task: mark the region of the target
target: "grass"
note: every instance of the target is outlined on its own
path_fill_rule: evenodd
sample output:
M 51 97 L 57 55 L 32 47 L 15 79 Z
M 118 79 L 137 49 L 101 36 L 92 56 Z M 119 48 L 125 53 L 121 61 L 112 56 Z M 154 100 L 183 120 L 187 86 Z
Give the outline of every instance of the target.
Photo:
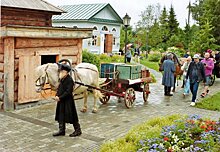
M 140 61 L 140 63 L 147 67 L 151 69 L 153 69 L 159 72 L 159 66 L 158 62 L 153 62 L 146 60 L 148 59 L 144 59 Z
M 215 111 L 220 111 L 220 92 L 217 93 L 207 98 L 205 98 L 200 102 L 195 106 L 202 109 L 212 110 Z

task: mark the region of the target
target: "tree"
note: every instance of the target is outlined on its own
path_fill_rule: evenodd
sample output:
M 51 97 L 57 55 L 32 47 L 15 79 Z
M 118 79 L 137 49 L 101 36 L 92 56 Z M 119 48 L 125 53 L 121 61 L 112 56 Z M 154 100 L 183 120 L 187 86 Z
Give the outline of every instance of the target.
M 141 42 L 144 48 L 145 47 L 148 51 L 149 45 L 150 38 L 149 40 L 150 29 L 155 25 L 155 22 L 159 21 L 160 12 L 161 14 L 160 5 L 159 3 L 155 5 L 148 5 L 145 10 L 141 12 L 141 20 L 137 22 L 136 32 L 138 36 L 136 37 L 139 38 L 140 38 L 140 34 L 142 36 L 141 38 Z
M 200 26 L 203 26 L 208 23 L 206 22 L 208 21 L 210 25 L 213 27 L 211 35 L 212 34 L 216 40 L 215 45 L 220 45 L 220 9 L 220 1 L 218 0 L 196 0 L 196 1 L 191 7 L 192 11 L 192 15 L 194 19 L 195 19 Z
M 214 48 L 218 47 L 213 43 L 216 41 L 212 34 L 213 27 L 211 25 L 209 21 L 206 21 L 206 23 L 204 25 L 200 26 L 200 30 L 199 30 L 196 32 L 194 38 L 193 36 L 193 40 L 190 44 L 190 50 L 194 50 L 192 51 L 197 52 L 203 53 L 206 50 L 210 48 L 216 49 Z
M 125 46 L 125 27 L 123 26 L 121 26 L 120 33 L 121 33 L 120 36 L 120 47 L 122 50 Z M 128 27 L 127 32 L 127 43 L 133 43 L 134 41 L 134 32 L 132 31 L 132 27 Z
M 178 28 L 179 24 L 176 18 L 176 17 L 173 6 L 171 4 L 171 7 L 169 13 L 168 20 L 169 34 L 169 38 L 173 36 L 173 35 L 177 35 L 178 33 Z

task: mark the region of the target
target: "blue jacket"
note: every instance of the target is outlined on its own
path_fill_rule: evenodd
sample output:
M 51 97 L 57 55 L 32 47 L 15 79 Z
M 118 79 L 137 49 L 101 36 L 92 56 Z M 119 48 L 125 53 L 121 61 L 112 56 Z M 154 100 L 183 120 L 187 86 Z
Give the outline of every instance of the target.
M 168 59 L 169 60 L 166 60 L 163 62 L 162 69 L 164 71 L 162 81 L 162 85 L 168 86 L 169 87 L 173 87 L 174 85 L 174 73 L 176 70 L 174 62 L 172 60 Z

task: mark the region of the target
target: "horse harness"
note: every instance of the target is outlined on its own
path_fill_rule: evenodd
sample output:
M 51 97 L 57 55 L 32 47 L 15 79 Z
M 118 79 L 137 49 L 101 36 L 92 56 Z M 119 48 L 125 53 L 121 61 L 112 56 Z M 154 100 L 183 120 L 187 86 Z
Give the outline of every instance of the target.
M 47 70 L 49 66 L 49 63 L 44 70 L 45 72 L 45 76 L 43 77 L 42 78 L 44 80 L 42 84 L 41 82 L 41 77 L 38 78 L 35 82 L 35 86 L 40 87 L 42 87 L 42 91 L 43 89 L 44 91 L 47 90 L 52 89 L 50 88 L 43 88 L 45 85 L 46 84 L 50 84 L 50 86 L 54 87 L 56 86 L 51 85 L 49 82 L 49 76 Z M 46 79 L 48 79 L 48 83 L 46 83 Z M 38 86 L 37 81 L 39 81 L 39 85 Z
M 81 79 L 80 78 L 76 69 L 72 69 L 74 76 L 74 81 L 75 79 L 74 84 L 74 91 L 76 91 L 81 85 L 82 87 L 82 83 L 83 84 Z M 97 72 L 97 71 L 90 68 L 81 67 L 77 67 L 77 68 L 82 69 L 87 69 L 92 71 Z M 75 89 L 75 85 L 78 84 L 78 85 Z M 79 83 L 77 80 L 77 79 L 81 81 Z M 76 95 L 78 95 L 77 93 Z

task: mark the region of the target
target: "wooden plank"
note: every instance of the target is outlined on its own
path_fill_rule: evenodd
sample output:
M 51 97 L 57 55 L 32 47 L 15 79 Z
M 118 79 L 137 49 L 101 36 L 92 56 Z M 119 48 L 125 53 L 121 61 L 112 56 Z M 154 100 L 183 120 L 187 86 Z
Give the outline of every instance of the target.
M 37 48 L 33 48 L 19 49 L 15 49 L 15 54 L 16 58 L 19 58 L 21 56 L 27 56 L 44 55 L 55 55 L 59 54 L 68 55 L 73 55 L 73 56 L 78 54 L 78 47 L 76 46 L 70 46 L 66 47 L 53 47 Z
M 19 79 L 19 75 L 18 71 L 15 71 L 14 75 L 14 79 L 17 80 Z
M 82 62 L 82 39 L 77 40 L 79 41 L 78 45 L 77 45 L 79 53 L 78 51 L 77 60 L 78 58 L 78 60 L 76 64 L 78 64 Z
M 70 60 L 72 64 L 76 64 L 78 60 L 77 56 L 62 56 L 62 59 L 69 59 Z
M 17 71 L 19 67 L 19 60 L 15 60 L 14 63 L 14 70 Z
M 9 110 L 13 110 L 14 108 L 14 39 L 13 37 L 9 37 L 4 39 L 4 108 L 6 111 Z
M 0 72 L 4 72 L 4 63 L 0 63 Z
M 17 49 L 24 48 L 28 48 L 45 47 L 60 47 L 65 46 L 63 47 L 68 46 L 77 46 L 78 40 L 76 39 L 41 39 L 25 38 L 16 38 L 15 44 L 15 48 Z
M 0 82 L 0 92 L 4 92 L 4 83 L 2 82 Z
M 18 80 L 16 81 L 14 81 L 14 91 L 17 92 L 18 90 Z
M 18 92 L 15 92 L 14 95 L 14 102 L 18 102 Z
M 2 92 L 0 92 L 0 101 L 3 101 L 4 99 L 4 93 Z
M 40 99 L 41 98 L 39 94 L 35 92 L 35 85 L 34 72 L 29 72 L 32 71 L 39 65 L 40 65 L 40 56 L 21 56 L 19 59 L 19 74 L 18 91 L 18 103 L 24 103 Z
M 0 54 L 0 63 L 4 63 L 4 54 Z
M 69 28 L 64 28 L 46 27 L 40 27 L 34 26 L 36 27 L 24 26 L 4 26 L 0 28 L 2 35 L 2 37 L 20 37 L 39 38 L 48 38 L 52 39 L 56 38 L 61 39 L 59 38 L 66 39 L 77 39 L 88 38 L 92 37 L 92 33 L 93 29 L 91 28 L 75 28 L 77 29 Z
M 0 71 L 0 82 L 4 82 L 4 73 L 1 73 Z

